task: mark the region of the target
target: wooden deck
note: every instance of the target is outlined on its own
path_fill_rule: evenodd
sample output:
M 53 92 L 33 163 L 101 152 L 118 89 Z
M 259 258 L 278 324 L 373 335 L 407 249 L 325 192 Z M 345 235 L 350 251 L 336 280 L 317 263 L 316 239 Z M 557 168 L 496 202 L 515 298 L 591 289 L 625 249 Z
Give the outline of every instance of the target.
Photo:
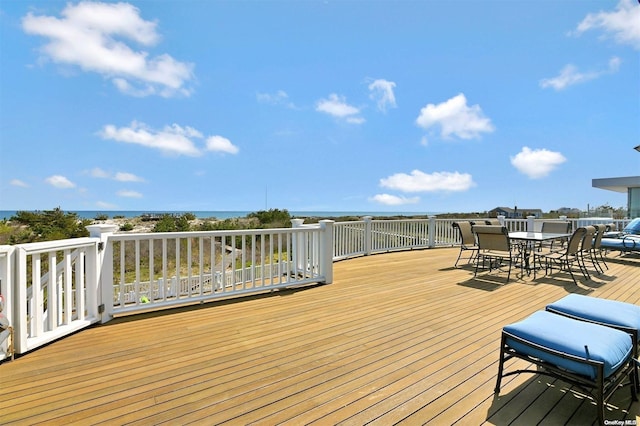
M 567 274 L 514 280 L 504 285 L 505 274 L 479 275 L 477 280 L 469 268 L 452 269 L 458 250 L 446 248 L 382 254 L 335 263 L 334 284 L 277 292 L 267 295 L 117 319 L 105 325 L 96 326 L 0 365 L 0 388 L 3 396 L 0 411 L 0 424 L 207 424 L 314 424 L 323 425 L 402 424 L 582 425 L 595 423 L 596 410 L 591 400 L 562 382 L 527 373 L 506 378 L 499 396 L 494 396 L 501 326 L 521 319 L 570 292 L 574 292 L 640 304 L 640 257 L 610 255 L 608 272 L 575 286 Z M 640 403 L 632 403 L 628 388 L 617 391 L 606 415 L 609 420 L 639 419 Z

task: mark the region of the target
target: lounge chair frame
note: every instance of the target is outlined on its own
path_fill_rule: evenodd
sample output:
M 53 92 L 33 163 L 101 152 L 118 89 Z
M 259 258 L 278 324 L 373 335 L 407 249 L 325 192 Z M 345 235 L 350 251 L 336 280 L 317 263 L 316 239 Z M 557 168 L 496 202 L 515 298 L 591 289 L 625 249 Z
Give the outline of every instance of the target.
M 605 413 L 605 405 L 620 385 L 628 378 L 630 384 L 632 400 L 637 401 L 637 387 L 635 369 L 633 356 L 615 372 L 608 377 L 604 378 L 604 363 L 572 355 L 548 348 L 514 335 L 503 330 L 501 339 L 499 367 L 495 391 L 499 395 L 502 377 L 523 373 L 541 374 L 562 380 L 581 389 L 593 397 L 597 405 L 599 423 L 604 425 Z M 543 353 L 595 367 L 596 375 L 594 379 L 562 369 L 542 359 L 521 353 L 510 347 L 507 342 L 508 339 L 530 347 Z M 536 365 L 539 369 L 519 369 L 504 373 L 504 363 L 512 358 L 519 358 Z

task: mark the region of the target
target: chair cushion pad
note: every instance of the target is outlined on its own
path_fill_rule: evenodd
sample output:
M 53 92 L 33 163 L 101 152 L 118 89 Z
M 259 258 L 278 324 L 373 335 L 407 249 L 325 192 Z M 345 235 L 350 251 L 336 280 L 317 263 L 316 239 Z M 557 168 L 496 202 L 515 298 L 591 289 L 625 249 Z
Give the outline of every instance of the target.
M 539 311 L 519 322 L 505 326 L 503 330 L 512 335 L 546 348 L 585 359 L 604 363 L 604 379 L 614 373 L 628 361 L 632 353 L 632 344 L 630 335 L 622 331 L 591 323 L 572 319 L 545 311 Z M 555 365 L 560 368 L 594 379 L 597 377 L 597 369 L 593 366 L 574 360 L 562 358 L 558 355 L 549 353 L 507 337 L 506 344 L 519 353 L 528 355 Z
M 603 248 L 627 251 L 640 250 L 640 240 L 635 238 L 627 237 L 622 238 L 601 238 L 601 247 Z
M 633 329 L 640 331 L 640 306 L 619 301 L 586 296 L 575 294 L 570 294 L 555 302 L 547 305 L 547 310 L 557 311 L 571 316 L 614 326 L 620 326 Z

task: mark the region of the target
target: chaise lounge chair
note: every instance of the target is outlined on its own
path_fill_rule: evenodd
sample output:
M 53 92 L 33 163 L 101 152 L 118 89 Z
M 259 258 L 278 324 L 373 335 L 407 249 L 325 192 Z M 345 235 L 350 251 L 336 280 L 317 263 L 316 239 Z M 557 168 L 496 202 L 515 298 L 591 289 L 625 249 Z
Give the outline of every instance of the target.
M 617 388 L 628 379 L 631 383 L 631 394 L 633 401 L 637 400 L 634 352 L 634 344 L 629 334 L 617 329 L 590 322 L 577 320 L 547 311 L 538 311 L 521 321 L 504 327 L 501 339 L 499 367 L 495 392 L 499 395 L 502 377 L 526 372 L 554 377 L 579 388 L 592 395 L 597 407 L 599 424 L 605 424 L 605 406 Z M 537 369 L 518 369 L 505 373 L 505 362 L 513 358 L 519 358 L 535 365 Z
M 640 252 L 640 218 L 635 218 L 620 232 L 606 232 L 601 241 L 601 249 L 614 250 L 626 253 L 633 252 Z
M 618 329 L 627 333 L 631 336 L 633 344 L 633 358 L 638 359 L 640 339 L 640 307 L 634 304 L 612 300 L 581 295 L 572 293 L 555 302 L 546 306 L 546 310 L 553 313 L 566 316 L 570 318 L 594 323 Z M 636 382 L 640 387 L 640 382 L 638 378 L 638 367 L 636 363 Z

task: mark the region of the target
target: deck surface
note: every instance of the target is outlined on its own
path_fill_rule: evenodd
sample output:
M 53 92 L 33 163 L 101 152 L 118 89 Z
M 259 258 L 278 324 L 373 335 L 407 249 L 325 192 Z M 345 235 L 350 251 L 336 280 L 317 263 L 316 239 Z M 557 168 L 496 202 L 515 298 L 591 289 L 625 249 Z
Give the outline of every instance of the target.
M 571 292 L 640 304 L 640 257 L 610 255 L 608 272 L 576 286 L 566 273 L 505 281 L 505 273 L 479 274 L 475 280 L 471 268 L 451 268 L 459 251 L 455 247 L 382 254 L 336 262 L 333 283 L 245 298 L 116 319 L 102 326 L 95 326 L 0 365 L 0 385 L 3 396 L 0 424 L 129 424 L 134 425 L 179 424 L 255 424 L 380 425 L 403 424 L 580 425 L 595 424 L 596 410 L 591 399 L 566 384 L 540 375 L 522 374 L 505 378 L 499 396 L 494 396 L 501 326 L 521 319 Z M 640 403 L 632 403 L 628 388 L 618 389 L 607 411 L 607 420 L 638 420 Z

